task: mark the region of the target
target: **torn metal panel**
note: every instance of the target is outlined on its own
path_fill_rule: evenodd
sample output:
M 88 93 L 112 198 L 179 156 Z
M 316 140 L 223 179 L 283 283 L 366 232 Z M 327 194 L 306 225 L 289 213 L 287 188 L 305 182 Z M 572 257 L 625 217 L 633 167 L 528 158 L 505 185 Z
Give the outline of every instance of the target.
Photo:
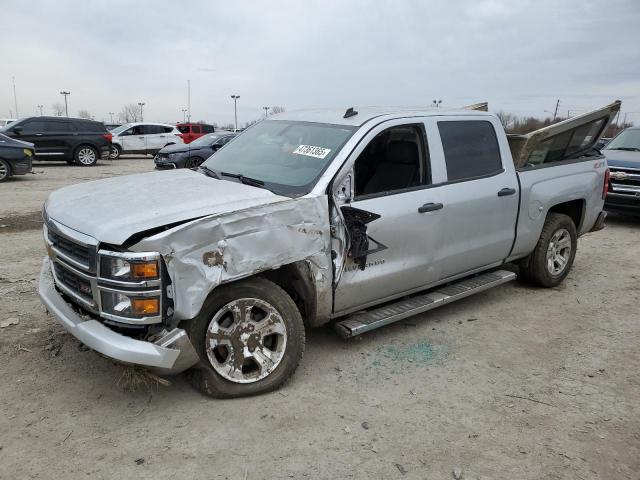
M 305 261 L 309 263 L 319 300 L 324 304 L 327 300 L 324 290 L 331 292 L 332 276 L 330 257 L 330 237 L 328 203 L 326 195 L 285 200 L 280 202 L 204 217 L 149 237 L 130 247 L 134 251 L 159 251 L 165 260 L 168 272 L 174 284 L 180 286 L 174 290 L 174 316 L 178 319 L 189 319 L 196 316 L 208 294 L 218 285 L 295 262 Z
M 488 112 L 488 102 L 481 102 L 479 103 L 463 106 L 462 109 L 480 111 Z
M 350 237 L 350 247 L 347 255 L 353 260 L 360 270 L 364 270 L 366 265 L 367 255 L 378 252 L 387 248 L 386 246 L 367 235 L 367 224 L 380 218 L 380 215 L 363 210 L 348 206 L 341 207 L 345 222 L 347 231 Z M 369 248 L 372 241 L 377 246 L 372 249 Z
M 508 135 L 509 143 L 516 168 L 522 167 L 528 164 L 538 164 L 546 162 L 544 158 L 550 151 L 554 152 L 554 162 L 566 158 L 576 158 L 592 149 L 601 136 L 620 110 L 621 102 L 617 101 L 604 107 L 582 115 L 574 117 L 524 135 Z M 558 144 L 553 143 L 553 139 L 558 139 Z M 589 126 L 593 126 L 593 131 L 589 131 Z M 561 136 L 566 135 L 566 140 Z M 580 128 L 584 126 L 584 131 Z

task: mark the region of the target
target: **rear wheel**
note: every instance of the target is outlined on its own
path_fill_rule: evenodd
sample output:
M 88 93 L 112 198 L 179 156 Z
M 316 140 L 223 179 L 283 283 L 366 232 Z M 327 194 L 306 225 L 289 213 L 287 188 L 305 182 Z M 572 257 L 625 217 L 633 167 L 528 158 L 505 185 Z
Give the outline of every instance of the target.
M 88 145 L 83 145 L 78 148 L 75 155 L 75 163 L 81 166 L 93 166 L 97 163 L 98 159 L 98 153 L 96 149 Z
M 9 179 L 11 175 L 11 169 L 9 163 L 2 159 L 0 159 L 0 182 L 3 182 Z
M 112 144 L 110 148 L 109 158 L 113 160 L 118 159 L 120 156 L 122 152 L 122 148 L 118 145 L 116 144 Z
M 547 217 L 541 235 L 535 248 L 521 269 L 521 275 L 531 283 L 545 287 L 554 287 L 561 283 L 568 274 L 574 261 L 577 247 L 577 234 L 576 227 L 571 218 L 564 214 L 550 213 Z
M 187 330 L 201 360 L 199 365 L 191 372 L 191 379 L 195 386 L 210 396 L 221 398 L 239 397 L 264 393 L 280 387 L 295 371 L 304 352 L 305 340 L 304 326 L 299 310 L 289 295 L 277 285 L 263 278 L 253 278 L 225 287 L 220 287 L 208 298 L 199 315 L 187 324 Z

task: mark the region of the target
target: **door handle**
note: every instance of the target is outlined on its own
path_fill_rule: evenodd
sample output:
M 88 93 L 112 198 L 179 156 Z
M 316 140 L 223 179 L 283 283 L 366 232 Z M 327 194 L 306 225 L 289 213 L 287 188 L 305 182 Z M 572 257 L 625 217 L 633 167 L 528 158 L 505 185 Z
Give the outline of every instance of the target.
M 516 189 L 514 188 L 503 188 L 497 194 L 499 197 L 512 195 L 516 193 Z
M 142 136 L 137 137 L 140 139 L 144 139 L 146 137 Z
M 425 204 L 418 208 L 418 212 L 420 213 L 424 213 L 439 210 L 443 208 L 443 204 L 441 203 L 434 203 L 430 202 Z

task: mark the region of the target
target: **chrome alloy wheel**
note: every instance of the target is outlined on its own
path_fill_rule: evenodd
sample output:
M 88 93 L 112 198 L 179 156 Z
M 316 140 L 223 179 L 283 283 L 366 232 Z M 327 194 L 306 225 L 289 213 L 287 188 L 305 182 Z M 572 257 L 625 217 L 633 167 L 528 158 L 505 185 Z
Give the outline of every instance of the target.
M 571 237 L 569 231 L 565 229 L 558 229 L 553 235 L 550 240 L 547 251 L 546 258 L 547 269 L 550 274 L 554 276 L 560 275 L 566 267 L 570 259 L 572 246 Z
M 205 349 L 210 363 L 214 370 L 225 379 L 237 383 L 253 383 L 265 378 L 275 370 L 282 360 L 286 348 L 287 334 L 285 322 L 279 312 L 270 304 L 264 300 L 253 298 L 241 298 L 228 303 L 218 310 L 207 327 L 205 342 Z
M 4 180 L 7 176 L 8 178 L 9 172 L 8 167 L 6 166 L 4 162 L 0 162 L 0 181 Z
M 78 161 L 84 165 L 92 165 L 96 160 L 96 153 L 92 148 L 84 147 L 78 153 Z

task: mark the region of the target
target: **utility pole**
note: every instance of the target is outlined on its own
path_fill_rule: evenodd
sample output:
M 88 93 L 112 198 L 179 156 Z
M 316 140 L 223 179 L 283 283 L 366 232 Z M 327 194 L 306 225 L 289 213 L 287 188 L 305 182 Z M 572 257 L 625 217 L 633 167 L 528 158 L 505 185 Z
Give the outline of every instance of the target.
M 237 100 L 241 97 L 238 95 L 231 95 L 231 97 L 234 101 L 234 105 L 235 125 L 235 129 L 237 132 L 238 128 L 237 111 Z
M 14 99 L 14 103 L 16 114 L 16 118 L 19 118 L 18 108 L 16 91 L 15 80 L 15 76 L 12 76 L 13 89 Z
M 557 114 L 560 102 L 560 99 L 558 99 L 556 105 L 553 117 L 553 118 L 554 123 L 557 117 Z
M 270 107 L 266 106 L 265 107 L 261 107 L 265 110 L 265 119 L 266 119 L 268 115 L 268 111 Z
M 187 113 L 187 117 L 189 124 L 191 121 L 191 110 L 190 91 L 190 80 L 188 80 L 188 98 Z
M 60 94 L 64 96 L 65 104 L 65 113 L 68 118 L 68 109 L 67 96 L 70 95 L 71 92 L 67 91 L 61 91 Z
M 181 110 L 183 114 L 183 123 L 186 123 L 186 114 L 188 110 L 186 108 L 182 108 Z
M 140 107 L 141 122 L 144 121 L 143 118 L 143 106 L 146 104 L 143 102 L 138 102 L 138 104 Z
M 108 112 L 108 113 L 110 116 L 110 123 L 113 124 L 113 118 L 114 112 Z
M 37 105 L 37 109 L 38 108 L 40 112 L 40 116 L 43 116 L 43 105 L 39 105 L 41 104 Z

